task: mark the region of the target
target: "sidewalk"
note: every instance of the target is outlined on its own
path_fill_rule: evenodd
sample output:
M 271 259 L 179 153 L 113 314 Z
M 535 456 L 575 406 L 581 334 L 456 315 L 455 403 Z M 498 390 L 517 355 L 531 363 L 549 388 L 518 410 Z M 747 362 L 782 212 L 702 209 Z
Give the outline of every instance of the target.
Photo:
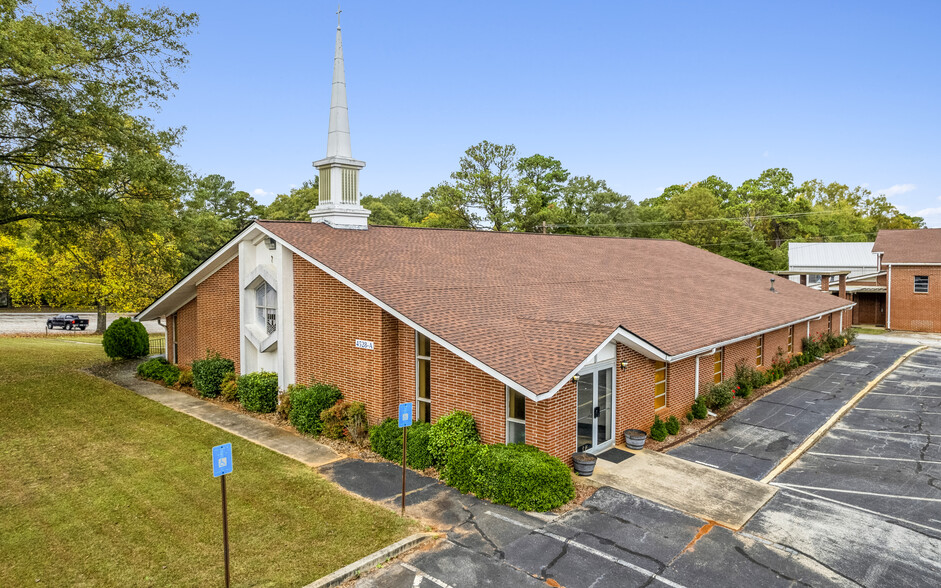
M 886 333 L 877 335 L 873 334 L 858 334 L 856 340 L 872 342 L 879 342 L 898 343 L 914 345 L 923 345 L 931 347 L 941 347 L 941 334 L 931 333 L 922 333 L 898 331 L 887 331 Z
M 401 508 L 402 466 L 386 462 L 368 462 L 343 456 L 312 438 L 295 433 L 258 419 L 136 377 L 136 364 L 129 362 L 116 365 L 106 373 L 94 374 L 138 394 L 312 467 L 327 479 L 351 493 L 395 511 Z M 509 507 L 493 504 L 470 495 L 465 495 L 433 478 L 408 470 L 406 485 L 406 514 L 423 522 L 436 530 L 447 531 L 449 539 L 463 545 L 471 545 L 495 555 L 500 551 L 497 546 L 510 542 L 526 532 L 524 527 L 539 525 L 544 521 Z

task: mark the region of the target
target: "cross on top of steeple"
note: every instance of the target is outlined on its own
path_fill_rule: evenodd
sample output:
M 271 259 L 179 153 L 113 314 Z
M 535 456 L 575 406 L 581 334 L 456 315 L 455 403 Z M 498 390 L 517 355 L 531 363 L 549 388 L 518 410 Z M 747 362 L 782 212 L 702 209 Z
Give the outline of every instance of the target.
M 340 28 L 340 15 L 342 11 L 341 7 L 340 9 L 340 4 L 338 1 L 338 9 L 336 13 L 338 18 L 338 28 Z

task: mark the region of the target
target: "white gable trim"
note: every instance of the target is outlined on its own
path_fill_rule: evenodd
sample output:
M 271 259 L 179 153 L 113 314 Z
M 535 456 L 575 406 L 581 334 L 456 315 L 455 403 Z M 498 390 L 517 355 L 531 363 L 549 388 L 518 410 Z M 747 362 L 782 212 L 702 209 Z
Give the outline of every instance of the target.
M 321 262 L 303 252 L 258 224 L 257 228 L 273 238 L 277 239 L 285 247 L 323 271 L 387 312 L 413 329 L 429 338 L 456 355 L 504 384 L 509 386 L 534 401 L 547 398 L 552 395 L 538 395 L 445 340 L 417 324 L 350 280 L 346 278 Z

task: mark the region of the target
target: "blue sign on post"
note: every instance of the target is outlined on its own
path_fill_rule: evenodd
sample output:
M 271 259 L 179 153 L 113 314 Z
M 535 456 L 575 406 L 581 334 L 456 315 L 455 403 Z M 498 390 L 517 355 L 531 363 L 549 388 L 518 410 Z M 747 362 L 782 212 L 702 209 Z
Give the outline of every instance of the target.
M 213 469 L 213 476 L 217 477 L 232 473 L 233 469 L 232 456 L 232 447 L 230 442 L 219 446 L 213 447 L 212 451 Z
M 409 426 L 412 424 L 413 416 L 413 404 L 409 402 L 400 404 L 398 413 L 399 415 L 398 425 L 400 428 Z

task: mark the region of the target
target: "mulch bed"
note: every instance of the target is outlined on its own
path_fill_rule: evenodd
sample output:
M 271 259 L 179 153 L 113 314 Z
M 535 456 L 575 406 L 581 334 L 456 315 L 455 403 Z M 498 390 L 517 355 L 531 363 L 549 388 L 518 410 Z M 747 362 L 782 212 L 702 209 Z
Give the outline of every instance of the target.
M 689 423 L 682 419 L 682 428 L 676 436 L 668 436 L 663 442 L 658 442 L 648 437 L 644 447 L 653 451 L 662 452 L 687 442 L 725 421 L 756 400 L 772 392 L 780 387 L 796 380 L 812 369 L 822 364 L 842 356 L 854 349 L 855 345 L 848 345 L 839 351 L 826 356 L 823 360 L 819 360 L 794 369 L 781 379 L 753 391 L 748 398 L 735 397 L 732 403 L 719 411 L 717 417 L 709 417 Z

